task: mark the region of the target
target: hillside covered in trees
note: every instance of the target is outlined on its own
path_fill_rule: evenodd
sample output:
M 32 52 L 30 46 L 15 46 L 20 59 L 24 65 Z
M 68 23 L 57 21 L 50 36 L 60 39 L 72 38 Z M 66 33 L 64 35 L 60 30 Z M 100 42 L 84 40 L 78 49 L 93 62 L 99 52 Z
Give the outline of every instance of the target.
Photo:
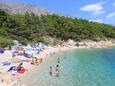
M 86 39 L 97 41 L 99 41 L 108 38 L 115 38 L 115 27 L 110 25 L 97 23 L 95 22 L 89 22 L 88 20 L 73 18 L 69 17 L 61 16 L 55 14 L 43 15 L 39 16 L 33 13 L 29 13 L 27 12 L 24 14 L 9 14 L 5 11 L 1 9 L 0 10 L 0 38 L 5 38 L 2 40 L 7 40 L 8 43 L 10 39 L 13 40 L 17 40 L 22 43 L 25 44 L 34 42 L 41 42 L 48 43 L 49 40 L 46 41 L 47 37 L 49 37 L 53 38 L 55 43 L 54 44 L 59 40 L 68 41 L 66 40 L 71 39 L 75 41 L 80 41 Z

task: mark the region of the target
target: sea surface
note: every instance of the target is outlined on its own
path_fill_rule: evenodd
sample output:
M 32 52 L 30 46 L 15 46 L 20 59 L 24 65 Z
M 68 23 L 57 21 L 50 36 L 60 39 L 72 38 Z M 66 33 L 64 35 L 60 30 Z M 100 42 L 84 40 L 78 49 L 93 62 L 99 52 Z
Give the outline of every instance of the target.
M 104 49 L 85 49 L 71 50 L 61 53 L 55 54 L 57 55 L 52 55 L 51 57 L 44 60 L 43 59 L 43 63 L 38 66 L 37 67 L 33 69 L 32 74 L 27 76 L 25 82 L 27 85 L 28 86 L 115 86 L 115 48 L 106 48 Z M 55 74 L 55 69 L 56 65 L 59 65 L 60 70 L 60 74 L 59 77 L 56 77 Z M 49 74 L 49 67 L 52 66 L 53 68 L 53 74 L 51 77 Z M 60 63 L 57 62 L 59 59 Z M 28 80 L 29 78 L 29 82 Z

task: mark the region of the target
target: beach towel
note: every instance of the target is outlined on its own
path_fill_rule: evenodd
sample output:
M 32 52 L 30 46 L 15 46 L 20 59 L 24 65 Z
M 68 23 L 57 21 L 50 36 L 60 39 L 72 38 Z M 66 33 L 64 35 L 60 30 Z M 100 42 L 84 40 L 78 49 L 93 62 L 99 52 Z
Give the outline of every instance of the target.
M 22 69 L 17 72 L 21 74 L 22 74 L 26 72 L 28 70 L 24 68 L 22 68 Z
M 5 61 L 6 62 L 2 62 L 2 66 L 7 66 L 11 65 L 11 62 Z

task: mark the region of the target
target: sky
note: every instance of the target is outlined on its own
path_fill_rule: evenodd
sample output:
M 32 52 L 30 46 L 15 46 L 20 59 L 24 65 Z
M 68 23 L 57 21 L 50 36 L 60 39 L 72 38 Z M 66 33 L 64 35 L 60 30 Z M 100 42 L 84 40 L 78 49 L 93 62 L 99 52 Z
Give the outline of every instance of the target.
M 67 16 L 70 16 L 79 18 L 88 19 L 90 21 L 94 21 L 96 22 L 110 24 L 115 25 L 115 0 L 4 0 L 2 1 L 15 2 L 19 2 L 29 4 L 36 5 L 47 9 L 52 12 Z

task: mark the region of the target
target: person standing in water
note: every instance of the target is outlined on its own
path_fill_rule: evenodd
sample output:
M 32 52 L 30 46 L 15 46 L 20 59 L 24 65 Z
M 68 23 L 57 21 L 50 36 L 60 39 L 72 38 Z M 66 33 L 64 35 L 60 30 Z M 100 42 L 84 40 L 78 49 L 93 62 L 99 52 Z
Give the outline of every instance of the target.
M 60 57 L 58 57 L 58 61 L 56 62 L 60 63 Z
M 49 74 L 52 75 L 52 66 L 50 66 Z
M 59 65 L 57 65 L 56 68 L 56 77 L 59 77 Z
M 65 59 L 67 59 L 66 55 L 64 58 Z

